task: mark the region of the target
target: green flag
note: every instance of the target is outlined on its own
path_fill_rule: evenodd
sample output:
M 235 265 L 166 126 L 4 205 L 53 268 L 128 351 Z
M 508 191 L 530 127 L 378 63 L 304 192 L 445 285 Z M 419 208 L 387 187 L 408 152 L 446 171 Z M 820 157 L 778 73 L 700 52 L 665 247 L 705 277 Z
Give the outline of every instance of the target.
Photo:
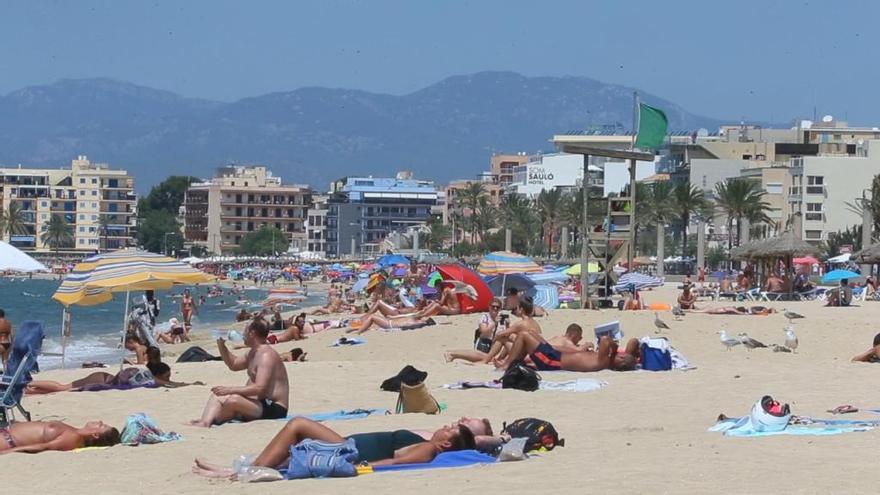
M 664 112 L 657 108 L 641 103 L 639 103 L 639 121 L 637 137 L 635 143 L 635 147 L 641 149 L 656 149 L 661 147 L 666 136 L 668 124 L 667 118 Z

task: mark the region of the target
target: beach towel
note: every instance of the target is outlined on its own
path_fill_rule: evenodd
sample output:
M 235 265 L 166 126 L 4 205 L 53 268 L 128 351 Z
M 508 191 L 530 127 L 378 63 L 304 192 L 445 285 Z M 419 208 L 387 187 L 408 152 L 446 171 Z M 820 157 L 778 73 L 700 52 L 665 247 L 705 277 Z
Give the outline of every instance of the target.
M 809 426 L 789 425 L 784 429 L 776 431 L 759 431 L 754 428 L 749 417 L 748 416 L 740 418 L 728 418 L 710 427 L 708 431 L 717 432 L 723 432 L 724 436 L 741 437 L 756 437 L 782 435 L 811 436 L 827 436 L 853 432 L 859 432 L 872 430 L 872 426 L 834 426 L 830 425 L 822 426 Z
M 554 382 L 550 381 L 541 381 L 538 390 L 573 392 L 588 392 L 602 389 L 609 384 L 604 381 L 588 378 Z M 488 381 L 463 381 L 451 384 L 444 385 L 443 388 L 454 390 L 463 390 L 477 388 L 502 389 L 501 382 L 494 380 Z
M 329 347 L 354 346 L 359 345 L 366 344 L 366 340 L 354 337 L 341 337 L 333 342 Z
M 137 413 L 127 417 L 125 426 L 121 434 L 121 443 L 125 445 L 134 446 L 142 444 L 153 444 L 181 440 L 182 436 L 175 432 L 165 432 L 161 430 L 151 418 L 144 413 Z
M 464 450 L 460 451 L 444 452 L 436 456 L 433 461 L 426 463 L 403 464 L 373 467 L 373 472 L 412 470 L 462 467 L 480 464 L 491 464 L 497 461 L 495 457 L 473 450 Z

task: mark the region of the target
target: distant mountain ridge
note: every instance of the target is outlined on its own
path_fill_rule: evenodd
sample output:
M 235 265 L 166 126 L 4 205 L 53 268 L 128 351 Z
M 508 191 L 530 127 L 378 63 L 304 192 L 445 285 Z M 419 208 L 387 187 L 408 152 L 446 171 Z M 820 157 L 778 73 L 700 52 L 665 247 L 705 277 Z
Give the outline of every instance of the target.
M 412 93 L 399 96 L 344 89 L 310 87 L 246 98 L 230 103 L 183 97 L 174 93 L 105 78 L 60 80 L 52 84 L 27 87 L 0 97 L 0 165 L 65 166 L 75 155 L 86 154 L 93 160 L 129 170 L 135 177 L 138 190 L 142 192 L 168 175 L 184 173 L 208 178 L 216 167 L 232 163 L 261 163 L 290 183 L 307 183 L 323 191 L 331 180 L 348 175 L 388 175 L 400 170 L 413 170 L 417 177 L 445 182 L 455 178 L 471 178 L 487 167 L 492 152 L 549 151 L 552 135 L 585 128 L 590 125 L 619 123 L 628 129 L 632 111 L 632 89 L 583 77 L 527 77 L 511 72 L 484 72 L 451 77 Z M 640 91 L 641 100 L 665 109 L 672 129 L 715 128 L 722 121 L 692 114 L 673 103 Z

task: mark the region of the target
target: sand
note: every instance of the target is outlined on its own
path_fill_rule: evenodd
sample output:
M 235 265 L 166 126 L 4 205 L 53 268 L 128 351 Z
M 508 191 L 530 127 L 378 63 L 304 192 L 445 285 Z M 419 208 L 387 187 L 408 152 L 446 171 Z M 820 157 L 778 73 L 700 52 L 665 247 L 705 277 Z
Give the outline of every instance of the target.
M 459 469 L 376 474 L 350 479 L 292 481 L 253 485 L 201 478 L 189 472 L 193 457 L 200 456 L 228 464 L 237 454 L 258 452 L 284 423 L 268 421 L 201 429 L 183 425 L 200 414 L 210 387 L 59 394 L 25 398 L 36 419 L 61 419 L 76 425 L 95 418 L 119 425 L 129 413 L 146 412 L 165 429 L 181 432 L 186 439 L 161 445 L 0 457 L 5 485 L 38 493 L 290 493 L 295 490 L 318 490 L 322 493 L 365 492 L 394 494 L 467 493 L 761 493 L 773 490 L 794 493 L 875 493 L 875 443 L 880 432 L 854 433 L 831 437 L 728 438 L 706 431 L 719 413 L 742 415 L 765 393 L 791 404 L 794 414 L 828 416 L 823 411 L 845 403 L 864 408 L 880 407 L 876 386 L 877 365 L 849 363 L 851 356 L 869 347 L 880 311 L 879 303 L 863 302 L 853 308 L 825 308 L 818 302 L 768 304 L 793 309 L 808 317 L 794 324 L 802 345 L 796 355 L 738 348 L 728 351 L 720 344 L 715 331 L 742 332 L 767 343 L 782 343 L 784 316 L 718 316 L 691 314 L 678 323 L 669 312 L 660 314 L 672 328 L 666 334 L 697 370 L 656 373 L 543 373 L 545 381 L 584 377 L 604 379 L 609 387 L 592 393 L 528 392 L 505 390 L 443 391 L 441 384 L 461 380 L 485 380 L 500 376 L 488 367 L 444 363 L 443 350 L 470 347 L 477 315 L 438 319 L 441 325 L 408 332 L 367 332 L 367 345 L 349 348 L 328 348 L 341 330 L 328 331 L 301 342 L 279 345 L 281 351 L 298 345 L 307 351 L 312 362 L 287 364 L 292 386 L 292 410 L 300 414 L 349 408 L 394 407 L 396 395 L 378 390 L 381 381 L 409 363 L 429 372 L 428 384 L 437 399 L 449 405 L 441 415 L 394 415 L 327 423 L 342 434 L 400 428 L 436 428 L 463 415 L 488 417 L 498 430 L 503 422 L 530 415 L 552 421 L 566 441 L 566 446 L 524 462 Z M 653 335 L 653 312 L 555 310 L 540 322 L 546 335 L 559 334 L 570 321 L 588 327 L 619 318 L 627 337 Z M 175 380 L 238 385 L 247 377 L 216 363 L 172 365 Z M 85 375 L 84 369 L 44 372 L 39 378 L 66 381 Z M 648 302 L 672 302 L 676 292 L 669 286 L 647 294 Z M 870 417 L 862 413 L 846 417 Z

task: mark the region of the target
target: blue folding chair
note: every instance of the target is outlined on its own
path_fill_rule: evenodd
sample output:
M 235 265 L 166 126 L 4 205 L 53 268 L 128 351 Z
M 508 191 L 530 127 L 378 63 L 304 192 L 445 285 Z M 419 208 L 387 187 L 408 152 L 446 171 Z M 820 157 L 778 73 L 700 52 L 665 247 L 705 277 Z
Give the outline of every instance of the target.
M 45 336 L 42 323 L 37 321 L 25 321 L 20 325 L 15 334 L 11 352 L 2 376 L 0 376 L 0 427 L 5 427 L 13 421 L 13 410 L 17 409 L 26 421 L 30 421 L 30 413 L 23 408 L 21 401 L 26 387 L 33 379 L 32 374 L 39 371 L 37 357 L 40 353 Z

